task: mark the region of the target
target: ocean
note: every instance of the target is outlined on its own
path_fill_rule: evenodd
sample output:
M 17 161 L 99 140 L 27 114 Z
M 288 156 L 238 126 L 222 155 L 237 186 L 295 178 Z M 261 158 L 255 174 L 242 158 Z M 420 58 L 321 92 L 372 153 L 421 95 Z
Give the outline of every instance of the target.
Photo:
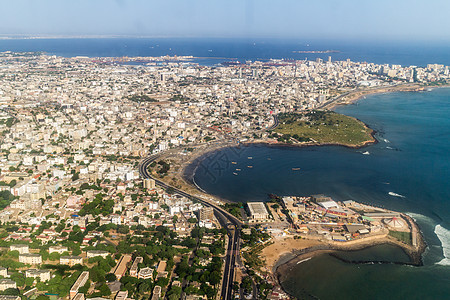
M 295 266 L 281 284 L 286 290 L 300 298 L 343 299 L 450 299 L 450 173 L 450 89 L 443 88 L 421 93 L 396 93 L 370 96 L 352 105 L 336 108 L 338 112 L 357 117 L 376 130 L 379 143 L 362 149 L 351 149 L 335 146 L 298 148 L 288 147 L 272 147 L 260 145 L 224 149 L 206 156 L 197 167 L 194 179 L 200 187 L 210 193 L 232 201 L 266 201 L 268 193 L 283 195 L 307 195 L 322 193 L 339 200 L 350 199 L 408 213 L 417 220 L 428 244 L 424 257 L 424 267 L 414 267 L 398 264 L 353 264 L 329 255 L 322 255 Z M 248 39 L 157 39 L 110 38 L 106 39 L 28 39 L 0 40 L 0 51 L 41 51 L 65 57 L 78 56 L 100 57 L 113 56 L 137 56 L 192 55 L 200 58 L 194 61 L 204 65 L 212 65 L 231 59 L 244 60 L 291 59 L 322 59 L 364 61 L 380 64 L 395 64 L 424 66 L 430 63 L 450 64 L 450 43 L 361 41 L 282 40 Z M 380 247 L 340 254 L 347 260 L 387 260 L 402 262 L 406 258 L 394 247 Z M 336 50 L 340 52 L 326 54 L 296 53 L 292 51 L 319 51 Z M 291 168 L 301 168 L 297 172 Z
M 424 66 L 431 63 L 450 65 L 450 42 L 430 42 L 412 41 L 408 42 L 390 41 L 327 40 L 295 39 L 286 40 L 282 39 L 242 38 L 236 39 L 212 38 L 83 38 L 57 38 L 53 39 L 0 39 L 0 51 L 41 51 L 49 54 L 67 57 L 80 56 L 99 57 L 138 56 L 191 55 L 199 58 L 194 61 L 204 65 L 212 65 L 232 59 L 243 60 L 293 59 L 302 60 L 306 58 L 312 60 L 319 58 L 327 60 L 330 55 L 333 61 L 350 59 L 354 61 L 365 61 L 380 64 L 392 64 Z M 325 51 L 336 49 L 337 53 L 296 53 L 293 51 Z
M 352 105 L 337 108 L 336 111 L 362 120 L 377 132 L 376 137 L 379 143 L 360 149 L 353 149 L 337 146 L 309 147 L 304 148 L 257 145 L 229 148 L 209 154 L 198 165 L 194 178 L 196 183 L 207 192 L 232 201 L 266 201 L 268 193 L 305 196 L 322 193 L 341 201 L 349 199 L 407 213 L 416 220 L 424 234 L 428 247 L 423 257 L 424 266 L 419 267 L 397 264 L 354 264 L 345 262 L 327 254 L 321 255 L 295 266 L 282 284 L 287 291 L 300 298 L 316 297 L 320 299 L 450 299 L 450 117 L 450 88 L 439 88 L 431 91 L 421 92 L 402 92 L 369 96 Z M 404 262 L 395 247 L 381 246 L 378 250 L 366 250 L 347 253 L 346 261 L 381 261 Z M 291 169 L 300 168 L 299 172 Z

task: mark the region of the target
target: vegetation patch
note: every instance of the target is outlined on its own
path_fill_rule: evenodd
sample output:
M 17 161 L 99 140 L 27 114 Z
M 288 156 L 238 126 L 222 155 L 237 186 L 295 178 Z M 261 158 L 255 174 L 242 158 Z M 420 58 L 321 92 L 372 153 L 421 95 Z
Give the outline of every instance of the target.
M 412 239 L 411 234 L 410 232 L 392 231 L 390 229 L 389 234 L 389 235 L 402 242 L 406 244 L 411 245 L 412 243 Z
M 140 103 L 141 102 L 157 102 L 159 101 L 146 95 L 133 95 L 126 98 L 129 100 L 131 100 L 131 101 Z
M 279 125 L 273 131 L 271 136 L 281 142 L 288 143 L 294 143 L 311 142 L 323 144 L 339 144 L 349 146 L 361 146 L 368 141 L 373 141 L 372 129 L 368 128 L 364 123 L 352 117 L 347 116 L 330 111 L 325 111 L 313 110 L 302 113 L 283 113 L 278 115 Z

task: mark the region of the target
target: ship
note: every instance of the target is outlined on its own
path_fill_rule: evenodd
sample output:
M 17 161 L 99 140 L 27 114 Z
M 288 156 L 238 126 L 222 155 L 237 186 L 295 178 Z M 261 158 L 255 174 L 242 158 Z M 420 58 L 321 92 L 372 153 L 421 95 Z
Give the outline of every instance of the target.
M 233 164 L 237 164 L 238 163 L 234 161 L 230 162 Z
M 253 168 L 253 166 L 249 165 L 248 168 Z
M 293 171 L 297 171 L 301 169 L 299 168 L 292 168 Z
M 233 174 L 237 176 L 238 174 L 239 173 L 233 172 Z
M 224 61 L 226 62 L 221 62 L 222 65 L 227 66 L 237 66 L 242 65 L 244 64 L 238 61 Z

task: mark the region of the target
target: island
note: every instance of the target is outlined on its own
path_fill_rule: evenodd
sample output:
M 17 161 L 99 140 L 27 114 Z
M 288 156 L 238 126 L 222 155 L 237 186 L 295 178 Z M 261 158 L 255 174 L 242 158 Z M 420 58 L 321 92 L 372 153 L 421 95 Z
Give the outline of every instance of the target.
M 336 50 L 308 50 L 304 51 L 293 51 L 293 53 L 298 53 L 315 54 L 319 54 L 336 53 L 340 53 L 340 51 Z

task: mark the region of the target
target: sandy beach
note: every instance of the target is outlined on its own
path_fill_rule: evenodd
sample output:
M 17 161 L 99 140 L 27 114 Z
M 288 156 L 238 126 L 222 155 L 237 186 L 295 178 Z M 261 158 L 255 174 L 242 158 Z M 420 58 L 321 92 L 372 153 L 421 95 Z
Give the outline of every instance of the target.
M 422 91 L 426 88 L 422 85 L 416 84 L 400 84 L 402 85 L 390 86 L 384 87 L 370 88 L 359 90 L 358 89 L 349 92 L 337 97 L 330 102 L 325 104 L 323 107 L 325 109 L 329 109 L 331 110 L 337 106 L 351 104 L 359 100 L 364 97 L 371 95 L 396 92 L 413 92 Z

